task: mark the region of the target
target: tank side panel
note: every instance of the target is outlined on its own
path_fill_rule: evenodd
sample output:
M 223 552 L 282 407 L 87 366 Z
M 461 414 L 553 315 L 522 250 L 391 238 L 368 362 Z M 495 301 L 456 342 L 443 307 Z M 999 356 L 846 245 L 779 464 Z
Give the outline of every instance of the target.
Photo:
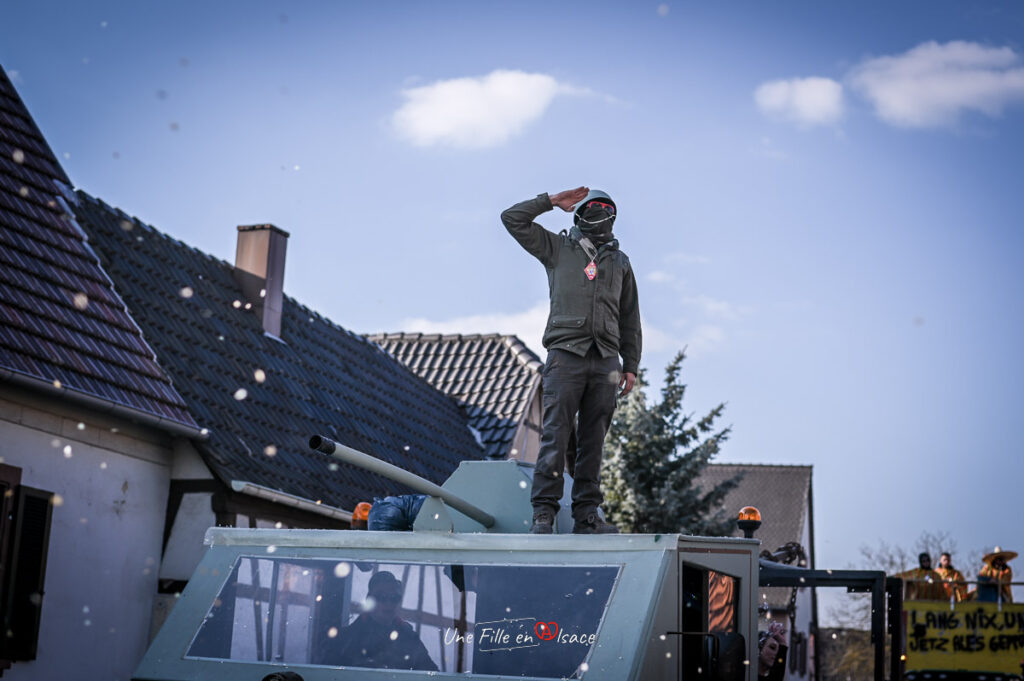
M 653 622 L 647 636 L 641 672 L 637 679 L 656 681 L 674 681 L 679 679 L 681 658 L 681 636 L 667 633 L 681 631 L 679 562 L 675 553 L 666 555 L 666 561 L 660 580 L 660 590 L 655 594 Z

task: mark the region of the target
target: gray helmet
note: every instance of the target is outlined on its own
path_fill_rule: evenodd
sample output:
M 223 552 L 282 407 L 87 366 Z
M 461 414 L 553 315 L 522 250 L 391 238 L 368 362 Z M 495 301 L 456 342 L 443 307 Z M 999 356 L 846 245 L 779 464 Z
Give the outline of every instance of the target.
M 577 205 L 574 214 L 574 224 L 579 225 L 580 217 L 586 205 L 592 201 L 597 200 L 604 203 L 608 203 L 615 207 L 616 205 L 614 201 L 606 192 L 599 190 L 591 189 L 585 199 Z

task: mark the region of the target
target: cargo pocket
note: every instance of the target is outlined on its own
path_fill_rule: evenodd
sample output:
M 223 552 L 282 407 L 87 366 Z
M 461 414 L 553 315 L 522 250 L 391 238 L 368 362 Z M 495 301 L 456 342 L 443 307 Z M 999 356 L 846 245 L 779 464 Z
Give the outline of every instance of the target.
M 605 330 L 608 337 L 617 347 L 620 340 L 620 328 L 618 322 L 609 320 L 605 324 Z
M 564 315 L 556 315 L 551 317 L 551 325 L 554 327 L 582 328 L 586 321 L 586 316 Z
M 546 347 L 571 339 L 580 337 L 579 330 L 583 328 L 586 322 L 586 316 L 570 315 L 554 315 L 550 317 L 547 333 L 545 334 L 544 343 Z

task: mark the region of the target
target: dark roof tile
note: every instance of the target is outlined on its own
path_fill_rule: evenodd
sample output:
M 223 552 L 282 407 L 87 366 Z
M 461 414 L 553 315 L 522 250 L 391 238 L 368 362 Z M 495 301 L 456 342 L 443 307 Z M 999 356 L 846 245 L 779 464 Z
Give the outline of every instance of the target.
M 59 381 L 64 388 L 100 397 L 151 415 L 156 415 L 193 428 L 195 424 L 143 339 L 140 331 L 128 314 L 71 215 L 66 213 L 62 191 L 70 183 L 4 72 L 0 68 L 0 321 L 0 366 L 45 381 Z
M 540 359 L 514 336 L 493 334 L 455 335 L 438 336 L 415 333 L 386 333 L 367 336 L 436 387 L 458 400 L 474 428 L 480 433 L 489 457 L 502 458 L 508 456 L 516 428 L 522 419 L 540 383 Z
M 330 459 L 308 449 L 308 437 L 318 433 L 408 469 L 436 483 L 443 482 L 461 460 L 481 458 L 484 453 L 476 443 L 457 404 L 372 344 L 285 296 L 281 341 L 266 336 L 254 311 L 233 307 L 234 300 L 245 300 L 230 265 L 179 242 L 83 193 L 79 193 L 77 216 L 92 245 L 199 424 L 210 429 L 210 439 L 200 447 L 211 468 L 223 481 L 243 480 L 350 510 L 359 501 L 406 491 L 393 482 L 347 465 L 332 466 Z M 254 380 L 254 370 L 263 369 L 267 378 L 261 385 Z M 179 291 L 186 285 L 194 289 L 191 298 L 183 298 Z M 240 387 L 248 392 L 243 400 L 234 399 Z M 277 450 L 272 457 L 263 452 L 271 443 Z M 119 223 L 128 218 L 131 229 L 126 231 Z

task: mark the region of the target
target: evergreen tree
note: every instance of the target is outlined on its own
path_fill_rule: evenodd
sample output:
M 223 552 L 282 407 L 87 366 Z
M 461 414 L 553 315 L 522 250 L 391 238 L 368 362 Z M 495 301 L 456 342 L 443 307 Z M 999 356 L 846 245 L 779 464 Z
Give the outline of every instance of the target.
M 715 431 L 715 422 L 724 410 L 724 404 L 720 404 L 695 423 L 682 410 L 686 385 L 679 383 L 679 372 L 686 354 L 679 352 L 666 369 L 666 376 L 661 402 L 647 405 L 645 371 L 641 368 L 635 387 L 616 411 L 605 442 L 602 481 L 605 498 L 603 508 L 608 518 L 624 532 L 645 533 L 679 533 L 710 536 L 729 535 L 734 528 L 734 519 L 721 508 L 725 495 L 738 484 L 739 475 L 707 491 L 695 485 L 696 480 L 727 438 L 731 428 Z

